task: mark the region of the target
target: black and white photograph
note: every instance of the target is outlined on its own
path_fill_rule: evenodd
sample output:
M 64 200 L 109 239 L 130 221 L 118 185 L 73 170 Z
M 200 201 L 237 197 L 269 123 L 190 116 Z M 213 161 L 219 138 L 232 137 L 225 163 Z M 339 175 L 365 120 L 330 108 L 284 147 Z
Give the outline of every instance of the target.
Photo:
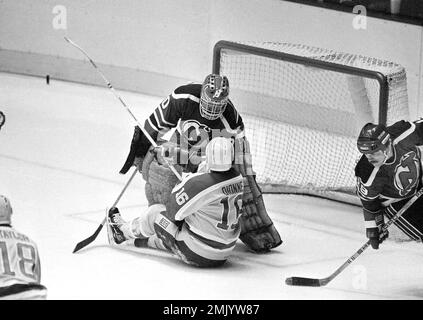
M 357 300 L 423 300 L 423 0 L 13 0 L 0 0 L 0 300 L 139 300 L 160 319 L 223 318 L 259 319 L 276 307 L 275 301 Z

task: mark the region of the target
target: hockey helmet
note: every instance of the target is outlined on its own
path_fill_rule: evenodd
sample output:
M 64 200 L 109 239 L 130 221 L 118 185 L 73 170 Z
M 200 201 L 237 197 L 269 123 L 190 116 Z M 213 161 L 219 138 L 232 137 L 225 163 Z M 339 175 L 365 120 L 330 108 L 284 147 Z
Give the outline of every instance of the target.
M 229 91 L 229 84 L 228 80 L 226 76 L 222 76 L 215 74 L 209 74 L 205 79 L 202 85 L 200 100 L 200 112 L 201 116 L 209 120 L 215 120 L 221 116 L 225 110 L 228 101 Z
M 2 195 L 0 195 L 0 224 L 11 224 L 11 222 L 12 208 L 9 199 Z
M 206 149 L 206 160 L 207 168 L 211 171 L 217 171 L 221 172 L 224 171 L 228 171 L 232 167 L 232 163 L 234 156 L 234 151 L 231 139 L 226 138 L 222 137 L 215 137 L 207 144 Z
M 359 151 L 364 154 L 370 154 L 376 152 L 380 150 L 385 151 L 389 145 L 390 137 L 389 133 L 386 131 L 386 127 L 384 125 L 380 124 L 367 123 L 361 130 L 357 142 L 357 146 Z

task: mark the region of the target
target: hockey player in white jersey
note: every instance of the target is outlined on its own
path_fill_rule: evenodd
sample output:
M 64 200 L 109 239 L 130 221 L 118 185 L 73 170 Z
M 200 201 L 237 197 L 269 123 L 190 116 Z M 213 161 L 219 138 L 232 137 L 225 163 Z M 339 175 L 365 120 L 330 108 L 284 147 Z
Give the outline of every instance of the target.
M 239 220 L 241 214 L 242 198 L 244 188 L 242 175 L 233 168 L 234 149 L 230 139 L 218 137 L 211 140 L 206 148 L 206 161 L 200 165 L 199 172 L 189 174 L 178 184 L 173 188 L 167 207 L 162 204 L 154 204 L 140 217 L 128 222 L 124 221 L 117 208 L 110 208 L 108 216 L 108 228 L 109 242 L 114 245 L 134 245 L 138 247 L 148 247 L 166 250 L 174 253 L 186 263 L 199 267 L 217 267 L 223 264 L 229 257 L 240 235 L 241 230 Z
M 11 226 L 11 221 L 12 209 L 9 199 L 0 194 L 0 300 L 37 300 L 46 299 L 47 290 L 44 286 L 40 284 L 41 274 L 40 258 L 36 244 L 25 235 Z

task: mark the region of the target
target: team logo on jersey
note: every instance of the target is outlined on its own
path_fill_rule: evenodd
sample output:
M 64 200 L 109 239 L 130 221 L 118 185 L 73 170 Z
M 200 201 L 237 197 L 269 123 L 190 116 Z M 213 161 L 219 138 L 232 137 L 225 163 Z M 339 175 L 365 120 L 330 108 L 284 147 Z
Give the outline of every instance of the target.
M 420 173 L 419 160 L 415 152 L 411 151 L 401 157 L 399 164 L 395 167 L 394 186 L 399 192 L 400 196 L 406 196 L 417 184 Z

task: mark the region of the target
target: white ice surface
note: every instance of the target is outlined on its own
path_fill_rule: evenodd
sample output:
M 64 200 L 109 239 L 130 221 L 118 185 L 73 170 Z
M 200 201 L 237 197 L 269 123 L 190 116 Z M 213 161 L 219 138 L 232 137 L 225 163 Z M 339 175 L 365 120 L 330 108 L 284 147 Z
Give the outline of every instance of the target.
M 423 299 L 423 249 L 421 244 L 386 241 L 378 251 L 367 249 L 357 260 L 325 287 L 315 288 L 286 286 L 283 280 L 290 276 L 321 278 L 328 276 L 365 242 L 360 208 L 327 200 L 304 196 L 284 195 L 265 195 L 265 201 L 269 212 L 285 243 L 268 254 L 259 255 L 249 252 L 243 243 L 239 241 L 232 258 L 223 268 L 206 270 L 190 267 L 166 253 L 144 248 L 136 252 L 119 250 L 108 246 L 105 227 L 93 243 L 76 254 L 72 254 L 74 245 L 94 232 L 104 217 L 106 208 L 113 204 L 129 177 L 117 174 L 127 155 L 133 131 L 133 123 L 127 111 L 108 89 L 51 80 L 50 85 L 46 84 L 45 79 L 0 73 L 0 109 L 7 115 L 6 123 L 0 132 L 0 193 L 10 197 L 14 209 L 13 222 L 14 226 L 34 239 L 38 243 L 42 265 L 42 283 L 47 286 L 49 299 L 141 299 L 145 300 L 166 299 L 235 299 L 270 300 L 293 299 Z M 125 219 L 133 217 L 146 208 L 142 179 L 138 174 L 118 204 Z M 141 123 L 160 101 L 162 97 L 153 97 L 127 92 L 118 91 Z

